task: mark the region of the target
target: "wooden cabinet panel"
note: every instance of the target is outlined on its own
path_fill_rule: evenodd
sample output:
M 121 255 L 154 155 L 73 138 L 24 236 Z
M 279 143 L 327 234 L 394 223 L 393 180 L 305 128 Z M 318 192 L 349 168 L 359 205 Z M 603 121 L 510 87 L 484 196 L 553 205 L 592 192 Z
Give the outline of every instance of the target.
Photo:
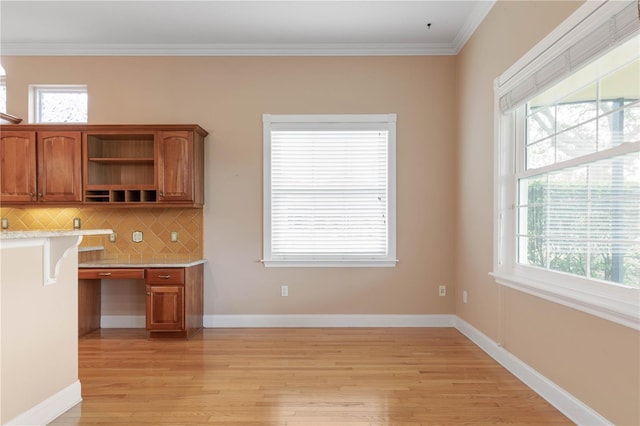
M 193 163 L 194 156 L 193 145 L 193 133 L 185 131 L 178 131 L 174 132 L 158 132 L 158 170 L 159 198 L 161 202 L 178 201 L 182 202 L 189 201 L 194 201 Z
M 81 132 L 39 132 L 37 136 L 38 152 L 38 200 L 44 202 L 78 202 L 82 201 L 81 183 L 82 179 L 81 170 Z
M 78 279 L 92 279 L 96 280 L 101 279 L 144 279 L 145 273 L 145 269 L 135 268 L 80 268 L 78 271 Z
M 151 269 L 146 269 L 146 280 L 147 284 L 184 284 L 184 268 L 155 268 Z
M 92 331 L 99 329 L 101 324 L 101 281 L 94 279 L 78 279 L 78 336 L 82 336 Z
M 0 200 L 4 203 L 30 203 L 36 200 L 36 132 L 8 131 L 3 130 L 0 135 Z
M 148 268 L 145 272 L 145 279 L 147 286 L 147 327 L 152 337 L 189 337 L 201 330 L 203 326 L 203 264 L 185 268 Z
M 146 313 L 146 323 L 148 331 L 182 331 L 184 328 L 184 286 L 180 285 L 146 285 L 147 292 Z
M 25 131 L 3 131 L 0 139 L 1 171 L 1 202 L 6 203 L 18 203 L 22 204 L 41 203 L 77 203 L 82 201 L 81 183 L 82 179 L 81 170 L 81 132 L 47 132 Z

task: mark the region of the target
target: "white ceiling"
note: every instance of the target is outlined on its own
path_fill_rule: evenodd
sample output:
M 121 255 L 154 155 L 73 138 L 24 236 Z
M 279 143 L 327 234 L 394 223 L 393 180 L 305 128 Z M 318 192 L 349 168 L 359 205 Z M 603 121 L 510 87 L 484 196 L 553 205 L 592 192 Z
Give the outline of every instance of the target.
M 494 0 L 364 1 L 156 1 L 152 0 L 132 1 L 61 1 L 1 0 L 0 5 L 0 55 L 433 55 L 457 54 L 494 4 Z

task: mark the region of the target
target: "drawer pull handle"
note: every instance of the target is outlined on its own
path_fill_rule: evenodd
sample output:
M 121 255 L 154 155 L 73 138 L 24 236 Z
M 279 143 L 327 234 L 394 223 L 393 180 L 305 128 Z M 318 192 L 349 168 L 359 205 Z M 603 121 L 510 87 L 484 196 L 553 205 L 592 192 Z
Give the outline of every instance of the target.
M 164 279 L 168 279 L 171 278 L 171 275 L 159 275 L 158 278 Z
M 111 272 L 102 272 L 98 273 L 98 276 L 110 276 L 111 274 Z

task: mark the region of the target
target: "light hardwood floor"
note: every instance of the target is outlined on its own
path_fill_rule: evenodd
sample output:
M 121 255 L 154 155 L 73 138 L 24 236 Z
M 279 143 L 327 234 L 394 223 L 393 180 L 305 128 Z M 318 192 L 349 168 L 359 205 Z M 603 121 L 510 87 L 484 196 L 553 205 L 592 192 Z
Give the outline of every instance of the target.
M 99 330 L 79 340 L 79 372 L 84 401 L 54 421 L 53 425 L 346 425 L 371 425 L 518 424 L 527 425 L 572 424 L 569 420 L 503 368 L 454 328 L 284 328 L 280 329 L 206 329 L 191 340 L 148 340 L 143 330 Z

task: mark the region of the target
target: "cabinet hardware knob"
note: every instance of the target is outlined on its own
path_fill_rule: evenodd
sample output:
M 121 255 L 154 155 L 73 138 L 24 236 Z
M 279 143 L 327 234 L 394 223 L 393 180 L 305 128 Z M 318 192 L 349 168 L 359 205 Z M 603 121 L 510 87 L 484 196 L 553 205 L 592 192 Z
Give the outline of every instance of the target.
M 146 294 L 147 296 L 151 296 L 153 294 L 151 292 L 147 292 Z
M 41 197 L 44 195 L 42 193 L 38 193 L 38 197 L 42 198 Z
M 168 279 L 171 278 L 171 275 L 159 275 L 158 278 L 164 279 Z
M 164 193 L 162 192 L 160 192 L 160 197 L 164 197 Z
M 100 276 L 109 276 L 112 274 L 109 272 L 101 272 L 97 274 Z
M 34 197 L 34 193 L 33 192 L 29 192 L 28 196 L 29 194 L 29 197 Z

